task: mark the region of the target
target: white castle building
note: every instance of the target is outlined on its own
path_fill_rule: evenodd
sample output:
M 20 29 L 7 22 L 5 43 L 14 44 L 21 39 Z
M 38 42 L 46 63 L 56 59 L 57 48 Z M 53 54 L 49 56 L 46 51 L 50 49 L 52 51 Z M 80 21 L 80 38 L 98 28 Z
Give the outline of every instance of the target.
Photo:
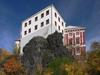
M 22 20 L 21 31 L 20 46 L 20 54 L 23 54 L 23 50 L 22 52 L 24 46 L 30 41 L 28 40 L 30 40 L 35 36 L 43 36 L 45 38 L 50 34 L 54 33 L 57 29 L 58 32 L 64 33 L 65 24 L 67 24 L 65 22 L 59 13 L 53 5 L 51 3 L 51 5 L 43 9 L 30 17 L 23 21 Z M 18 42 L 17 40 L 16 42 Z M 64 37 L 64 34 L 63 35 Z
M 51 5 L 43 9 L 30 17 L 23 21 L 22 21 L 22 25 L 21 25 L 21 37 L 20 37 L 20 40 L 17 40 L 15 41 L 16 47 L 19 48 L 18 46 L 20 46 L 20 54 L 23 55 L 23 51 L 22 50 L 23 50 L 23 47 L 29 42 L 29 40 L 31 40 L 34 36 L 42 36 L 45 38 L 50 34 L 54 33 L 55 31 L 57 31 L 63 34 L 62 35 L 63 35 L 63 40 L 62 41 L 63 41 L 63 44 L 66 46 L 67 45 L 71 42 L 67 43 L 66 41 L 69 41 L 67 39 L 70 39 L 70 38 L 66 38 L 67 34 L 69 35 L 69 33 L 67 33 L 67 30 L 68 32 L 73 33 L 73 31 L 72 30 L 77 30 L 79 28 L 79 29 L 83 29 L 79 27 L 75 27 L 75 26 L 73 26 L 71 27 L 72 30 L 70 31 L 70 29 L 67 29 L 70 28 L 70 27 L 65 27 L 66 26 L 66 23 L 59 13 L 53 5 L 52 3 Z M 73 28 L 76 28 L 76 29 L 73 29 Z M 83 28 L 84 30 L 85 28 Z M 73 53 L 74 54 L 75 52 Z M 78 32 L 80 31 L 80 30 Z M 73 42 L 74 43 L 74 41 Z M 80 35 L 80 34 L 79 34 Z M 69 36 L 70 37 L 70 36 Z M 72 36 L 73 37 L 73 36 Z M 80 37 L 79 37 L 80 38 Z M 84 40 L 85 41 L 85 40 Z M 85 45 L 85 44 L 84 45 Z M 80 46 L 81 47 L 81 46 Z

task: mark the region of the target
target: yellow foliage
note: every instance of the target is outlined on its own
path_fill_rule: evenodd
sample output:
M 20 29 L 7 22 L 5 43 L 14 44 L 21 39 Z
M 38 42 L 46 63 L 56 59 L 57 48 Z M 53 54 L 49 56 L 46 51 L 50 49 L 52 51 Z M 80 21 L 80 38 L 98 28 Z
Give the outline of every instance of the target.
M 93 50 L 95 51 L 91 51 L 88 58 L 88 63 L 87 61 L 89 68 L 90 66 L 89 70 L 93 70 L 95 73 L 99 71 L 100 71 L 100 50 Z
M 7 59 L 7 57 L 9 57 L 11 55 L 10 52 L 9 52 L 3 48 L 1 49 L 0 47 L 0 62 L 2 62 L 2 61 Z
M 0 75 L 7 75 L 3 72 L 0 72 Z
M 53 73 L 54 72 L 45 73 L 44 71 L 44 75 L 52 75 Z
M 86 68 L 85 64 L 83 64 L 79 62 L 75 63 L 74 61 L 73 63 L 69 65 L 65 64 L 65 69 L 68 73 L 68 75 L 87 75 L 89 74 L 85 72 L 85 68 Z
M 46 68 L 40 67 L 38 64 L 37 70 L 35 75 L 52 75 L 53 73 L 53 72 L 50 68 Z

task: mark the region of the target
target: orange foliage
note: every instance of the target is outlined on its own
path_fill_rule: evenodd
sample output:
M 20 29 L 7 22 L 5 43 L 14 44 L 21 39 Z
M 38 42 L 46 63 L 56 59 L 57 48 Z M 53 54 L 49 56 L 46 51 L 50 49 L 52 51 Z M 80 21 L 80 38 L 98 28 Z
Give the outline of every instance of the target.
M 18 63 L 16 62 L 14 57 L 13 57 L 9 60 L 8 61 L 8 62 L 4 64 L 4 69 L 7 74 L 13 75 L 17 75 L 23 73 L 25 73 L 24 69 L 25 69 L 21 63 Z

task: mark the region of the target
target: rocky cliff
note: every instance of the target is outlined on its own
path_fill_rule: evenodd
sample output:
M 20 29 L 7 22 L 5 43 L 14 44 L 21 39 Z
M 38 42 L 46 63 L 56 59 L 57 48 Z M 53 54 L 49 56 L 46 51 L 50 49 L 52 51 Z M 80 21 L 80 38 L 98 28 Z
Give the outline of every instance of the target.
M 32 75 L 36 72 L 37 68 L 37 66 L 43 67 L 41 66 L 47 67 L 47 64 L 51 62 L 53 59 L 57 58 L 68 57 L 74 59 L 72 55 L 71 55 L 68 50 L 64 45 L 63 47 L 63 43 L 62 41 L 63 37 L 61 33 L 58 33 L 56 30 L 56 32 L 48 36 L 47 39 L 44 38 L 40 36 L 34 37 L 28 42 L 30 43 L 27 43 L 23 49 L 24 55 L 23 53 L 22 62 L 24 64 L 26 68 L 26 72 L 28 75 Z

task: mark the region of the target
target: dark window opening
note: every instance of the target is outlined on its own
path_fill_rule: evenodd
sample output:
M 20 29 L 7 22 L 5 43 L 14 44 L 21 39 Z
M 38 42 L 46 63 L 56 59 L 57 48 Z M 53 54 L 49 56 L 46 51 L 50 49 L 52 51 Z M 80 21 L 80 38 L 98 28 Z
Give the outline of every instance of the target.
M 25 23 L 25 28 L 27 25 L 27 23 Z
M 42 13 L 41 16 L 42 19 L 44 17 L 44 13 Z
M 49 15 L 49 11 L 50 10 L 46 11 L 46 15 Z
M 46 20 L 46 25 L 49 24 L 49 20 L 50 19 Z
M 79 32 L 76 32 L 76 35 L 79 35 Z
M 27 33 L 27 31 L 25 31 L 24 34 L 25 36 Z
M 31 19 L 29 22 L 29 26 L 31 23 Z
M 60 23 L 60 18 L 58 16 L 58 20 Z
M 72 45 L 72 40 L 69 40 L 69 44 Z
M 55 26 L 57 26 L 57 22 L 55 20 Z
M 41 25 L 42 28 L 44 26 L 44 22 L 42 22 Z
M 31 31 L 31 27 L 29 30 L 29 34 Z
M 79 44 L 79 39 L 76 39 L 76 44 Z
M 72 33 L 69 33 L 69 36 L 72 36 Z
M 60 26 L 58 26 L 59 31 L 60 30 Z
M 55 16 L 57 19 L 57 14 L 55 12 Z
M 80 49 L 78 47 L 77 49 L 77 53 L 80 53 Z
M 39 20 L 38 19 L 38 17 L 35 17 L 35 21 Z
M 37 30 L 37 24 L 35 27 L 35 30 Z
M 62 25 L 63 27 L 63 23 L 62 21 Z

